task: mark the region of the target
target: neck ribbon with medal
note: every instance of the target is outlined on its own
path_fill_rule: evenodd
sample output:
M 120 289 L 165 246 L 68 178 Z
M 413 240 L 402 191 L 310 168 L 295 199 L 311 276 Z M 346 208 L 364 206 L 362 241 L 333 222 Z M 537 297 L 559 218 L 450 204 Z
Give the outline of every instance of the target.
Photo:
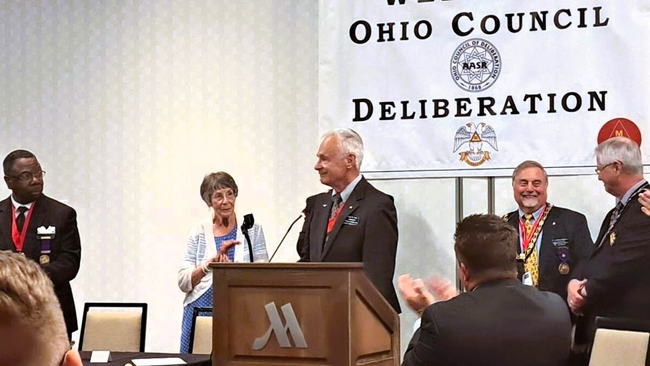
M 24 256 L 25 256 L 24 250 L 24 244 L 32 213 L 34 212 L 35 201 L 29 209 L 21 231 L 19 233 L 17 227 L 15 211 L 15 208 L 12 204 L 12 214 L 13 218 L 12 223 L 12 238 L 17 252 Z M 55 227 L 48 227 L 47 229 L 43 227 L 39 227 L 37 230 L 37 240 L 39 240 L 41 244 L 41 254 L 39 258 L 39 264 L 46 264 L 50 262 L 51 246 L 50 241 L 54 239 L 55 231 Z
M 12 239 L 15 246 L 16 252 L 24 256 L 23 248 L 27 231 L 31 217 L 34 210 L 35 201 L 28 210 L 22 229 L 19 233 L 17 226 L 16 219 L 16 209 L 12 204 Z
M 51 246 L 51 240 L 53 240 L 55 236 L 55 227 L 51 226 L 47 227 L 42 226 L 37 229 L 37 238 L 41 244 L 41 254 L 39 258 L 39 264 L 46 264 L 50 262 Z
M 630 196 L 627 202 L 621 208 L 616 214 L 616 218 L 610 218 L 610 224 L 607 231 L 603 237 L 602 236 L 601 243 L 609 234 L 609 245 L 612 246 L 614 245 L 616 238 L 616 233 L 613 229 L 618 220 L 622 214 L 628 203 L 633 199 L 637 197 L 642 192 L 648 189 L 648 185 L 646 182 L 636 189 Z
M 538 236 L 541 231 L 545 221 L 550 211 L 553 206 L 551 203 L 547 203 L 544 211 L 537 219 L 533 225 L 530 233 L 526 235 L 525 225 L 523 220 L 520 216 L 519 221 L 520 229 L 520 233 L 525 233 L 522 237 L 522 253 L 520 253 L 517 259 L 526 262 L 536 248 L 536 244 Z

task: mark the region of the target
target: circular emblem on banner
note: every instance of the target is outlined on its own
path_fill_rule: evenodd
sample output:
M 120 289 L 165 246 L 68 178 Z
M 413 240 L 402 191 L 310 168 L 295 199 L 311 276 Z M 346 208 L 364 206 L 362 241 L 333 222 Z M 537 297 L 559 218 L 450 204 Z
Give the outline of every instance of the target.
M 456 48 L 451 58 L 450 67 L 451 75 L 456 84 L 464 90 L 471 92 L 479 92 L 485 90 L 493 85 L 498 78 L 501 70 L 501 58 L 499 52 L 493 44 L 485 40 L 476 38 L 465 41 Z
M 601 128 L 598 134 L 597 141 L 599 144 L 608 139 L 614 137 L 626 137 L 631 139 L 641 146 L 642 139 L 640 130 L 636 124 L 630 120 L 625 118 L 615 118 L 605 123 Z

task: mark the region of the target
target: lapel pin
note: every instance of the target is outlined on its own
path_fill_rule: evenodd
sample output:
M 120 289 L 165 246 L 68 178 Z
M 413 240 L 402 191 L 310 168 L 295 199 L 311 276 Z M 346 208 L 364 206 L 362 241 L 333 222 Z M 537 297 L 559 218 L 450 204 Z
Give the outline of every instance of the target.
M 552 225 L 556 225 L 556 222 L 552 222 Z
M 350 207 L 349 205 L 349 209 L 352 210 L 353 208 L 352 204 Z
M 327 207 L 327 204 L 323 204 L 323 207 Z

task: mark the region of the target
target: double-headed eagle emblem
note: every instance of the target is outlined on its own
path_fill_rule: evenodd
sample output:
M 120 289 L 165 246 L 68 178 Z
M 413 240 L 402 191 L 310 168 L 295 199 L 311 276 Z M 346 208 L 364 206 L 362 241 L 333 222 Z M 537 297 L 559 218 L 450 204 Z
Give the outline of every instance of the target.
M 497 138 L 495 130 L 491 126 L 484 123 L 475 124 L 470 122 L 459 128 L 456 132 L 454 140 L 454 146 L 453 153 L 457 152 L 463 145 L 468 144 L 469 149 L 460 153 L 460 160 L 465 162 L 471 166 L 478 166 L 491 159 L 488 151 L 483 151 L 483 143 L 486 143 L 497 152 Z

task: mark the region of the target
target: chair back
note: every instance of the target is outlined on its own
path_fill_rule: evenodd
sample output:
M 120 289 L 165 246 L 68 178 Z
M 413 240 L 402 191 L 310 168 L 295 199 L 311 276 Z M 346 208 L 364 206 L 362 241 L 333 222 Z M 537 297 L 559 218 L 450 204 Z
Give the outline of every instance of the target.
M 193 314 L 189 348 L 189 353 L 196 354 L 211 354 L 212 350 L 212 308 L 206 308 L 198 307 L 194 309 Z
M 590 358 L 589 366 L 609 366 L 614 365 L 637 366 L 643 366 L 647 365 L 647 359 L 650 336 L 650 325 L 634 320 L 597 317 L 596 322 L 596 330 Z
M 147 303 L 85 303 L 79 345 L 79 350 L 83 351 L 104 350 L 119 352 L 144 352 L 146 330 L 147 308 Z

